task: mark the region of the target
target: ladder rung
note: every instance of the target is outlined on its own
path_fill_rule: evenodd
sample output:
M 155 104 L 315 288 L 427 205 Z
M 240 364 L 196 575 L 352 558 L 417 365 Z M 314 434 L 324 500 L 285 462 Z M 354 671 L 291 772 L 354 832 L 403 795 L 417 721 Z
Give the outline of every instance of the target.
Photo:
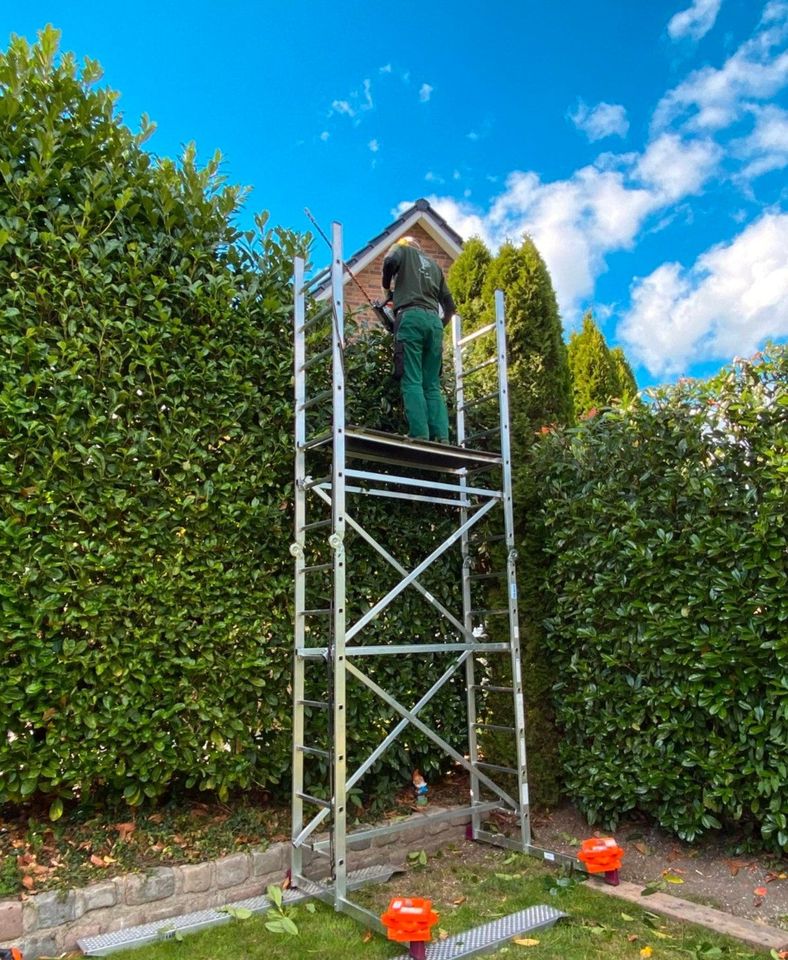
M 484 723 L 476 723 L 472 725 L 478 729 L 484 729 L 507 732 L 515 732 L 515 727 L 503 725 Z
M 298 410 L 304 410 L 332 396 L 333 391 L 330 389 L 321 391 L 311 398 L 298 405 Z
M 483 684 L 474 684 L 472 688 L 489 692 L 501 692 L 512 693 L 515 688 L 508 686 L 503 686 Z
M 495 434 L 500 433 L 500 426 L 496 426 L 491 428 L 480 431 L 470 434 L 465 437 L 466 444 L 470 441 L 489 436 Z
M 481 574 L 473 574 L 469 575 L 469 579 L 473 581 L 479 581 L 493 579 L 502 579 L 506 577 L 506 571 L 499 571 L 501 572 L 496 572 Z
M 331 855 L 330 849 L 325 849 L 322 847 L 315 844 L 307 844 L 302 845 L 316 855 L 324 857 L 330 859 Z
M 482 767 L 494 771 L 503 773 L 516 775 L 517 771 L 515 769 L 495 764 L 480 761 L 476 761 L 475 766 Z
M 497 535 L 473 537 L 469 539 L 469 542 L 473 544 L 486 544 L 504 541 L 506 538 L 506 534 L 497 534 Z
M 495 321 L 473 332 L 458 340 L 458 345 L 461 347 L 465 346 L 474 340 L 496 328 Z
M 320 616 L 329 615 L 332 611 L 331 607 L 325 608 L 307 609 L 303 610 L 300 615 L 305 617 L 308 616 Z
M 464 410 L 481 404 L 490 400 L 498 397 L 498 393 L 496 391 L 466 402 L 459 406 L 457 410 Z
M 497 357 L 492 357 L 487 360 L 473 367 L 466 371 L 463 371 L 458 379 L 464 379 L 497 362 Z
M 313 648 L 309 647 L 296 648 L 296 655 L 305 659 L 318 659 L 327 660 L 327 648 L 323 647 L 317 647 Z
M 304 567 L 303 572 L 305 573 L 310 572 L 314 572 L 333 568 L 333 563 L 330 562 L 326 563 L 320 564 Z
M 314 529 L 326 527 L 331 525 L 332 521 L 331 518 L 312 522 L 306 524 L 301 527 L 301 530 L 305 532 Z
M 312 355 L 301 365 L 300 370 L 305 370 L 324 359 L 330 356 L 333 352 L 333 346 Z
M 326 305 L 317 310 L 313 315 L 306 319 L 302 327 L 299 328 L 299 332 L 305 331 L 330 315 L 333 309 L 333 306 L 330 301 Z
M 298 745 L 297 749 L 303 753 L 312 756 L 316 756 L 327 759 L 331 756 L 328 751 L 319 748 L 309 747 L 305 745 Z
M 323 701 L 319 701 L 303 699 L 296 702 L 301 706 L 310 707 L 318 709 L 329 709 L 329 703 Z
M 470 613 L 478 615 L 491 616 L 508 615 L 509 611 L 508 608 L 499 608 L 497 609 L 475 609 L 470 611 Z
M 296 796 L 303 801 L 325 809 L 330 809 L 332 804 L 328 801 L 300 792 L 296 792 Z
M 332 440 L 332 435 L 331 431 L 323 431 L 305 442 L 299 445 L 299 448 L 305 450 L 313 448 L 318 446 L 323 445 Z

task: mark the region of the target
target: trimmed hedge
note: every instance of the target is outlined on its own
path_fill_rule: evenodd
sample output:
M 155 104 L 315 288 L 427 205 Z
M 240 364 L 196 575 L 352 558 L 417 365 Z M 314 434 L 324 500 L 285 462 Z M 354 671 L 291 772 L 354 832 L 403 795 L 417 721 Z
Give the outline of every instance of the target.
M 772 846 L 788 850 L 788 659 L 786 543 L 786 450 L 788 435 L 788 351 L 783 346 L 749 362 L 741 361 L 705 383 L 687 382 L 651 393 L 650 402 L 609 411 L 570 430 L 547 435 L 534 452 L 535 483 L 542 486 L 544 498 L 541 520 L 550 567 L 543 581 L 554 610 L 547 624 L 558 723 L 564 735 L 559 748 L 567 792 L 594 821 L 612 823 L 631 810 L 643 810 L 687 840 L 727 823 L 750 820 Z
M 70 55 L 57 58 L 58 34 L 47 29 L 33 48 L 18 38 L 0 59 L 0 547 L 0 635 L 2 639 L 0 698 L 0 804 L 48 794 L 55 819 L 68 799 L 98 792 L 136 804 L 179 786 L 227 792 L 254 784 L 286 783 L 289 778 L 292 634 L 292 289 L 292 255 L 305 249 L 304 239 L 283 230 L 240 234 L 232 225 L 242 191 L 222 185 L 218 158 L 200 170 L 189 148 L 180 164 L 154 160 L 141 146 L 151 127 L 134 136 L 115 114 L 115 93 L 94 87 L 100 72 L 90 61 L 79 71 Z M 359 386 L 355 419 L 389 427 L 396 412 L 387 344 L 375 336 L 349 353 L 345 363 Z M 407 502 L 398 507 L 365 504 L 361 517 L 374 533 L 399 523 L 402 563 L 421 560 L 433 538 L 423 510 Z M 441 763 L 420 736 L 404 735 L 363 785 L 384 792 L 408 782 L 413 765 L 434 771 Z M 355 567 L 348 609 L 361 611 L 378 598 L 388 575 L 366 546 L 348 537 L 347 548 Z M 433 635 L 439 631 L 425 602 L 414 594 L 374 624 L 376 634 Z M 377 677 L 405 701 L 414 702 L 440 667 L 399 661 L 380 666 Z M 349 709 L 353 758 L 379 740 L 387 714 L 370 696 L 360 696 Z M 425 711 L 447 735 L 462 742 L 464 725 L 455 683 Z M 457 580 L 449 557 L 425 581 L 437 592 Z

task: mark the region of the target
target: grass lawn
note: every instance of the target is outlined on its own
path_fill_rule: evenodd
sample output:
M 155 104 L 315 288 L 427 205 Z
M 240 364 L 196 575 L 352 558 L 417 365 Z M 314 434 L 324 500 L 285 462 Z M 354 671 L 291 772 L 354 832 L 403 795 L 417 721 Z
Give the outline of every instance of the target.
M 441 920 L 433 932 L 433 938 L 453 934 L 537 903 L 547 903 L 570 914 L 552 928 L 523 935 L 532 942 L 519 945 L 513 941 L 486 956 L 498 958 L 530 957 L 534 960 L 641 960 L 715 960 L 722 957 L 749 960 L 770 956 L 700 928 L 673 923 L 648 912 L 648 898 L 644 898 L 642 909 L 594 892 L 592 883 L 576 883 L 562 878 L 535 859 L 479 845 L 457 845 L 427 860 L 426 866 L 414 861 L 405 874 L 396 875 L 388 884 L 367 888 L 352 895 L 356 901 L 380 914 L 394 895 L 430 896 Z M 369 960 L 402 956 L 407 949 L 366 932 L 357 923 L 319 903 L 294 907 L 287 912 L 298 928 L 298 935 L 270 932 L 264 925 L 273 915 L 233 921 L 219 927 L 113 956 L 127 960 L 291 960 L 315 956 L 329 960 Z

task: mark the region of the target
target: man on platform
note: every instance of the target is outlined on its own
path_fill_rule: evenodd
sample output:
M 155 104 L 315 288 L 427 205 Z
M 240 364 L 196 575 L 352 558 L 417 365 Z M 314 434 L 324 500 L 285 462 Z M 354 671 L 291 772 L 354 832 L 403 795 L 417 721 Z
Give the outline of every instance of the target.
M 417 240 L 412 237 L 403 237 L 390 248 L 383 262 L 382 284 L 386 301 L 392 301 L 395 315 L 395 374 L 400 380 L 401 393 L 409 428 L 409 436 L 416 439 L 426 439 L 447 443 L 449 436 L 447 408 L 440 382 L 443 330 L 456 309 L 441 268 L 423 252 Z

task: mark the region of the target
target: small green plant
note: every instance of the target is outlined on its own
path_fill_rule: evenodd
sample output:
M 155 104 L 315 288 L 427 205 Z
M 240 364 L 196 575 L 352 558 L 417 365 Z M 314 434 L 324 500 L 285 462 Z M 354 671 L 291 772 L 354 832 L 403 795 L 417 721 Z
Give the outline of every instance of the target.
M 163 940 L 174 940 L 177 942 L 182 942 L 184 938 L 182 932 L 173 926 L 166 926 L 159 929 L 158 932 L 159 937 Z
M 571 867 L 562 867 L 558 874 L 546 876 L 544 880 L 545 887 L 551 896 L 557 896 L 585 881 L 586 877 Z
M 273 915 L 273 919 L 266 921 L 264 926 L 270 931 L 276 933 L 283 933 L 295 936 L 299 933 L 298 927 L 289 915 L 284 906 L 282 887 L 274 885 L 269 885 L 266 890 L 266 894 L 272 905 L 270 912 Z
M 245 920 L 249 919 L 253 916 L 253 912 L 248 908 L 228 906 L 223 906 L 218 912 L 225 913 L 234 919 L 239 920 Z
M 407 858 L 410 864 L 415 867 L 425 867 L 427 863 L 427 856 L 426 851 L 423 850 L 419 851 L 413 851 L 408 853 Z

